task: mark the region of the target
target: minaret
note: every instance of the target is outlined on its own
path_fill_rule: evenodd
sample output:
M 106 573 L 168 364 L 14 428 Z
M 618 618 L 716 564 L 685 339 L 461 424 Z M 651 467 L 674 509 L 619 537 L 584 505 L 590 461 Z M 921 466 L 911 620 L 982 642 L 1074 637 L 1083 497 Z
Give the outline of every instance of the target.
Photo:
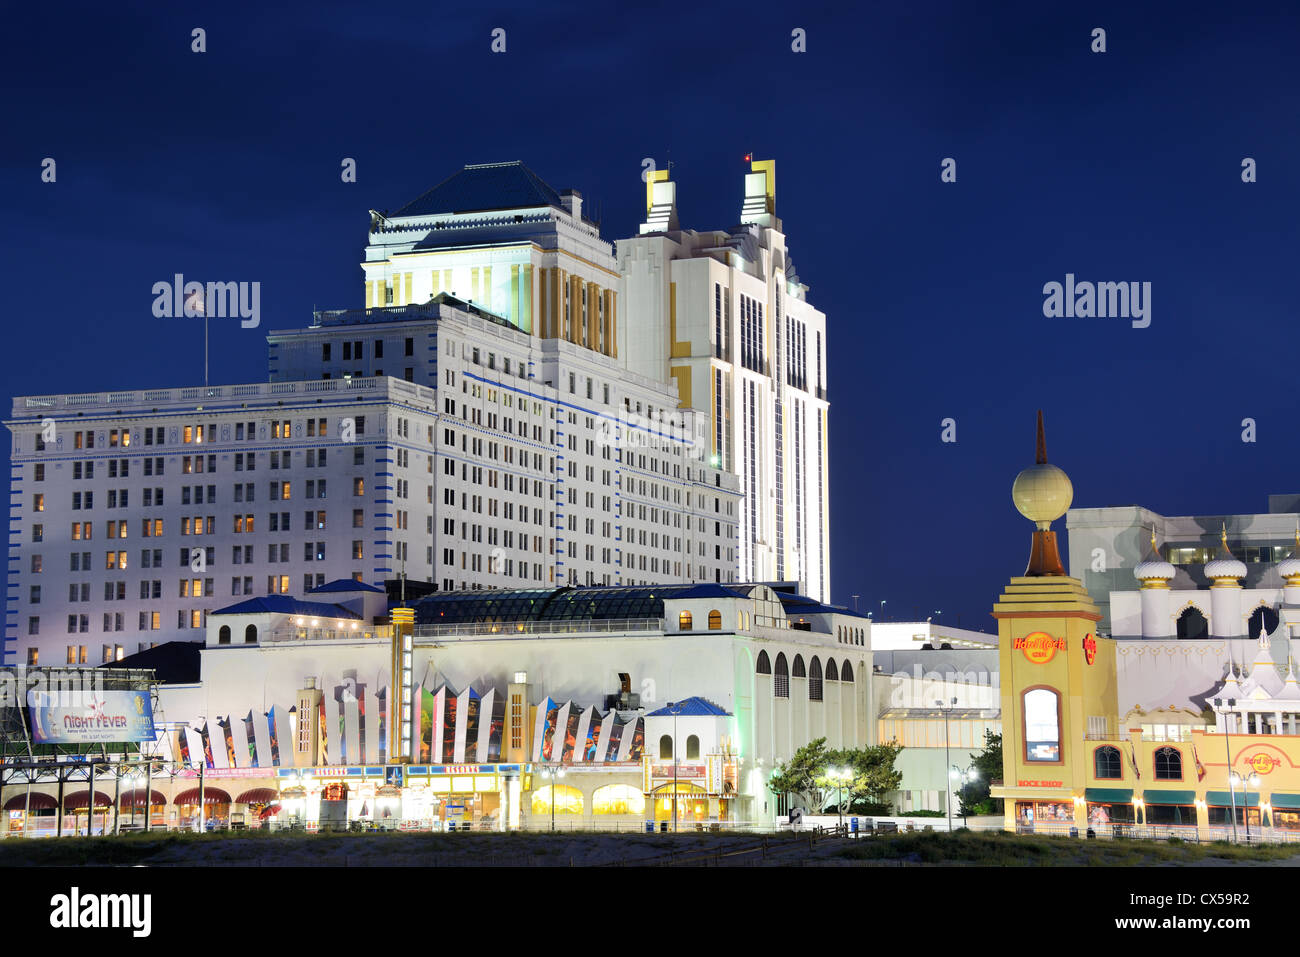
M 1240 581 L 1247 573 L 1245 564 L 1231 555 L 1227 542 L 1226 523 L 1221 528 L 1219 556 L 1204 565 L 1204 574 L 1211 582 L 1211 607 L 1210 636 L 1220 638 L 1232 638 L 1241 636 L 1242 624 L 1242 591 Z
M 1290 605 L 1300 604 L 1300 523 L 1296 530 L 1296 547 L 1292 554 L 1278 564 L 1278 571 L 1284 581 L 1283 602 Z
M 1004 765 L 1002 785 L 994 789 L 993 796 L 1004 799 L 1007 825 L 1032 819 L 1033 807 L 1042 803 L 1073 806 L 1075 826 L 1086 827 L 1086 792 L 1091 774 L 1093 745 L 1087 734 L 1103 731 L 1119 735 L 1115 642 L 1094 634 L 1100 611 L 1080 581 L 1067 575 L 1050 524 L 1066 512 L 1072 499 L 1072 484 L 1063 471 L 1047 463 L 1041 411 L 1039 415 L 1036 464 L 1020 473 L 1013 487 L 1013 500 L 1021 513 L 1035 524 L 1029 565 L 1023 576 L 1012 578 L 992 609 L 998 623 Z
M 1169 581 L 1175 577 L 1175 568 L 1160 556 L 1156 543 L 1154 524 L 1151 530 L 1147 557 L 1134 568 L 1134 576 L 1140 583 L 1141 617 L 1141 632 L 1143 638 L 1169 638 L 1175 635 L 1174 623 L 1170 612 L 1170 596 Z

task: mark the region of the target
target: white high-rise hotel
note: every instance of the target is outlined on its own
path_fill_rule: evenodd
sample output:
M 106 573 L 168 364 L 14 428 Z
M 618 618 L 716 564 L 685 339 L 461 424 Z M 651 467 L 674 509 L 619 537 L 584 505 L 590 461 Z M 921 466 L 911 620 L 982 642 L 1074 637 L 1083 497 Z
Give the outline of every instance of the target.
M 799 578 L 811 595 L 827 599 L 823 317 L 802 302 L 803 288 L 791 280 L 770 198 L 745 203 L 753 224 L 726 233 L 652 233 L 656 215 L 614 255 L 573 190 L 560 195 L 519 163 L 467 167 L 390 217 L 374 214 L 364 265 L 366 308 L 316 313 L 310 327 L 269 333 L 269 382 L 17 397 L 7 424 L 12 434 L 9 585 L 1 663 L 93 664 L 171 639 L 201 640 L 206 613 L 255 594 L 300 594 L 336 579 L 426 581 L 443 590 Z M 715 347 L 702 280 L 727 290 Z M 658 293 L 644 264 L 674 259 Z

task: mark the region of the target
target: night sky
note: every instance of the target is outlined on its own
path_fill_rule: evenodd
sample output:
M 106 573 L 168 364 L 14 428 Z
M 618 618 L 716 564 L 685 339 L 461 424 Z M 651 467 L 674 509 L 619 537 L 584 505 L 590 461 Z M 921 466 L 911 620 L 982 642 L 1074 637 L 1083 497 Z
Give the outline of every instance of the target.
M 178 386 L 202 383 L 202 323 L 152 317 L 152 283 L 173 277 L 262 282 L 262 327 L 213 322 L 212 382 L 264 380 L 266 330 L 306 325 L 312 308 L 360 307 L 368 208 L 394 210 L 466 164 L 520 159 L 557 189 L 575 187 L 600 208 L 607 241 L 634 233 L 644 213 L 641 158 L 672 162 L 683 226 L 724 229 L 739 220 L 745 152 L 777 160 L 777 205 L 800 276 L 828 318 L 833 600 L 868 611 L 888 599 L 889 618 L 918 614 L 987 629 L 996 593 L 1027 561 L 1031 526 L 1011 507 L 1010 482 L 1033 458 L 1035 409 L 1045 409 L 1049 458 L 1072 476 L 1078 507 L 1142 504 L 1167 514 L 1266 511 L 1268 493 L 1300 491 L 1300 444 L 1293 442 L 1300 375 L 1292 360 L 1300 141 L 1296 12 L 1282 5 L 986 3 L 806 4 L 447 4 L 382 2 L 304 5 L 299 13 L 216 4 L 9 5 L 0 37 L 3 126 L 0 191 L 8 395 Z M 1125 319 L 1044 318 L 1043 285 L 1076 279 L 1152 283 L 1151 327 L 1137 330 Z M 357 159 L 358 183 L 340 182 L 342 158 Z M 957 183 L 939 181 L 944 157 L 957 159 Z M 207 53 L 191 53 L 192 28 L 206 29 Z M 957 443 L 940 442 L 943 418 L 956 419 Z M 1258 182 L 1242 183 L 1242 158 L 1256 159 Z M 1258 442 L 1241 442 L 1244 417 L 1257 420 Z M 489 51 L 494 27 L 506 29 L 506 53 Z M 57 182 L 41 182 L 43 158 L 57 160 Z M 806 30 L 807 53 L 791 52 L 792 29 Z M 1093 28 L 1106 29 L 1106 53 L 1091 53 Z

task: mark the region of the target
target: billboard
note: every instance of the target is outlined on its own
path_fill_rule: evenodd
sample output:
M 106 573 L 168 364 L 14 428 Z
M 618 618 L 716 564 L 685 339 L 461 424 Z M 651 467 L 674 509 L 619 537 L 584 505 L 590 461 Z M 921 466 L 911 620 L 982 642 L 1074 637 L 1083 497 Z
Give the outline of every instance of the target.
M 155 734 L 150 696 L 147 691 L 113 691 L 89 692 L 72 696 L 33 690 L 27 695 L 33 742 L 40 744 L 76 744 L 106 742 L 135 742 L 154 741 Z

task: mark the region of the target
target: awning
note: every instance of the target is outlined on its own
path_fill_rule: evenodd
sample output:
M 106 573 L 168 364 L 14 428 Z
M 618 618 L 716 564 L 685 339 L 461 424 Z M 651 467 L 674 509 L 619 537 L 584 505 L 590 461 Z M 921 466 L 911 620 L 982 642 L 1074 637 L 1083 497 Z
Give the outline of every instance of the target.
M 65 810 L 83 809 L 87 807 L 89 796 L 85 789 L 78 789 L 69 793 L 65 792 L 64 805 Z M 100 791 L 95 791 L 95 807 L 100 808 L 107 808 L 112 807 L 113 802 L 110 796 Z
M 1270 796 L 1270 803 L 1274 809 L 1300 809 L 1300 795 L 1295 794 L 1275 793 Z
M 262 787 L 252 789 L 242 792 L 237 798 L 235 803 L 253 805 L 263 805 L 271 803 L 279 799 L 279 794 L 275 789 Z
M 1085 793 L 1085 800 L 1090 803 L 1131 803 L 1133 799 L 1133 789 L 1086 788 Z
M 1229 792 L 1223 791 L 1208 791 L 1206 795 L 1206 804 L 1213 806 L 1232 807 L 1234 803 L 1233 795 Z M 1244 795 L 1240 793 L 1235 795 L 1235 807 L 1258 807 L 1260 802 L 1258 792 L 1253 792 Z
M 203 787 L 203 805 L 226 804 L 231 804 L 230 795 L 222 789 L 211 787 Z M 198 805 L 200 801 L 200 788 L 192 788 L 177 794 L 173 800 L 174 805 Z
M 1195 805 L 1196 792 L 1189 790 L 1146 790 L 1143 794 L 1143 801 L 1149 805 Z
M 39 810 L 51 810 L 57 808 L 57 802 L 54 796 L 41 792 L 33 791 L 30 794 L 30 809 L 34 811 Z M 27 797 L 25 793 L 18 793 L 10 798 L 4 803 L 3 810 L 8 811 L 23 811 L 26 804 Z
M 144 807 L 146 799 L 146 788 L 135 788 L 122 793 L 119 804 L 124 807 Z M 158 790 L 149 791 L 151 806 L 165 806 L 167 801 L 164 795 Z

